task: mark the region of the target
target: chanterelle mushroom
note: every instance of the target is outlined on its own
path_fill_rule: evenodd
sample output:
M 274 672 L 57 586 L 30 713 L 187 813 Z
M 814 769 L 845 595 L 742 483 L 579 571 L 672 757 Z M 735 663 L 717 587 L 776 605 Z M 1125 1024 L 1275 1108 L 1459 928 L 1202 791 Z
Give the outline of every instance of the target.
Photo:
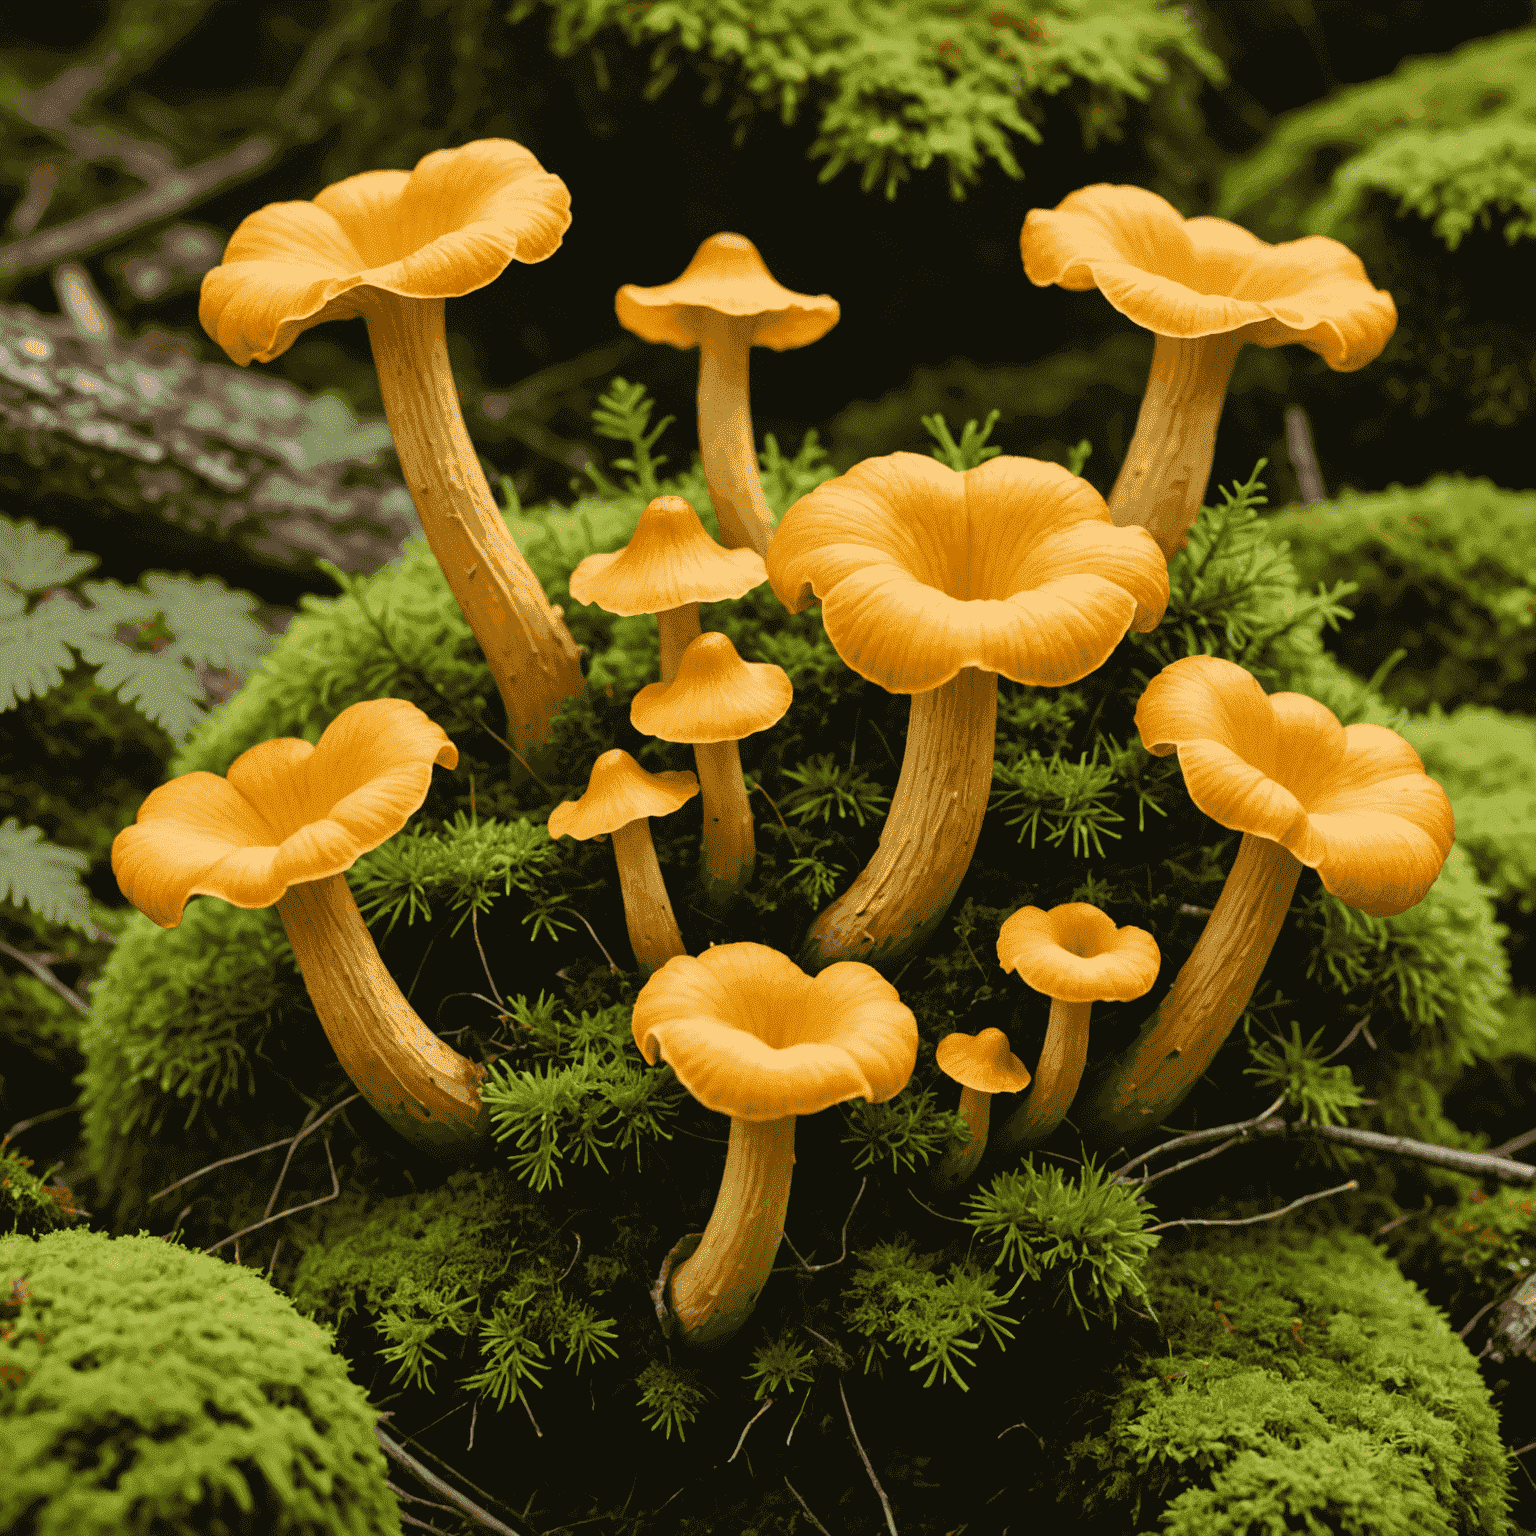
M 721 233 L 705 239 L 679 279 L 651 289 L 627 283 L 617 291 L 615 307 L 621 325 L 645 339 L 685 349 L 699 346 L 698 421 L 702 463 L 724 543 L 729 548 L 750 547 L 765 556 L 775 521 L 762 492 L 750 410 L 749 353 L 753 344 L 781 351 L 805 346 L 821 338 L 840 319 L 840 306 L 829 296 L 794 293 L 775 281 L 752 242 L 739 234 Z
M 904 761 L 876 854 L 850 888 L 822 912 L 811 929 L 802 960 L 811 967 L 847 957 L 889 964 L 924 940 L 946 912 L 973 855 L 991 788 L 998 675 L 1033 685 L 1061 687 L 1100 667 L 1129 629 L 1149 632 L 1161 620 L 1169 594 L 1166 562 L 1146 530 L 1112 527 L 1105 503 L 1091 485 L 1059 465 L 1005 455 L 961 473 L 920 454 L 899 453 L 864 461 L 795 502 L 778 528 L 766 564 L 775 595 L 795 614 L 820 597 L 827 638 L 850 669 L 891 692 L 913 695 Z
M 1205 1070 L 1247 1004 L 1282 925 L 1303 866 L 1315 868 L 1330 894 L 1374 916 L 1396 915 L 1417 904 L 1435 881 L 1455 839 L 1451 802 L 1410 745 L 1390 729 L 1363 722 L 1344 727 L 1322 703 L 1296 692 L 1267 695 L 1253 675 L 1231 661 L 1201 654 L 1172 662 L 1150 681 L 1137 707 L 1136 723 L 1146 750 L 1163 757 L 1176 750 L 1190 797 L 1209 817 L 1244 835 L 1227 880 L 1195 948 L 1157 1010 L 1128 1051 L 1099 1076 L 1080 1105 L 1079 1128 L 1098 1145 L 1114 1147 L 1159 1123 L 1175 1109 Z
M 959 1108 L 969 1127 L 966 1137 L 950 1146 L 935 1169 L 932 1182 L 945 1192 L 971 1177 L 987 1145 L 991 1098 L 996 1093 L 1017 1093 L 1029 1086 L 1031 1075 L 1020 1059 L 1012 1053 L 1007 1036 L 999 1029 L 987 1027 L 974 1036 L 959 1032 L 948 1034 L 937 1043 L 935 1062 L 944 1074 L 962 1086 Z
M 507 139 L 488 139 L 427 154 L 412 171 L 382 170 L 361 173 L 325 188 L 312 200 L 268 204 L 240 222 L 219 264 L 203 280 L 199 317 L 204 328 L 239 365 L 276 359 L 307 329 L 331 319 L 365 317 L 386 412 L 403 473 L 431 548 L 485 655 L 505 706 L 515 750 L 526 755 L 541 744 L 567 696 L 586 692 L 577 646 L 512 538 L 492 495 L 462 417 L 445 342 L 444 301 L 490 284 L 512 261 L 539 262 L 555 253 L 570 222 L 568 189 L 523 146 Z
M 696 776 L 683 770 L 651 774 L 620 748 L 602 754 L 593 764 L 587 790 L 578 801 L 562 802 L 551 811 L 547 828 L 552 839 L 567 835 L 582 840 L 610 832 L 612 837 L 628 931 L 638 966 L 647 974 L 685 951 L 657 859 L 649 826 L 649 817 L 670 814 L 699 792 Z
M 1168 201 L 1140 187 L 1097 184 L 1072 192 L 1054 209 L 1030 209 L 1020 236 L 1027 278 L 1037 286 L 1059 285 L 1072 291 L 1098 288 L 1116 309 L 1157 336 L 1153 362 L 1134 437 L 1108 504 L 1115 524 L 1146 526 L 1170 560 L 1183 546 L 1201 505 L 1210 473 L 1216 430 L 1233 364 L 1245 341 L 1269 348 L 1296 342 L 1319 354 L 1334 371 L 1354 371 L 1376 359 L 1395 330 L 1397 315 L 1390 295 L 1373 287 L 1358 256 L 1336 240 L 1318 235 L 1272 246 L 1235 223 L 1212 217 L 1184 218 Z
M 377 953 L 342 872 L 397 832 L 426 799 L 433 763 L 452 769 L 459 755 L 440 727 L 407 700 L 381 699 L 351 705 L 330 722 L 316 746 L 296 737 L 268 740 L 237 756 L 225 778 L 202 770 L 181 776 L 151 791 L 133 824 L 118 834 L 112 846 L 112 870 L 129 901 L 163 928 L 177 927 L 189 898 L 211 894 L 242 908 L 277 907 L 313 1005 L 345 1072 L 381 1117 L 412 1142 L 441 1155 L 475 1150 L 490 1128 L 478 1094 L 486 1070 L 448 1047 L 416 1016 Z
M 704 1347 L 725 1343 L 750 1316 L 780 1247 L 794 1162 L 794 1119 L 853 1098 L 884 1103 L 906 1086 L 916 1062 L 917 1024 L 892 985 L 871 968 L 857 963 L 834 964 L 812 979 L 783 954 L 756 943 L 730 943 L 671 960 L 651 977 L 638 996 L 632 1018 L 634 1041 L 649 1064 L 665 1060 L 688 1091 L 706 1108 L 731 1116 L 727 1160 L 717 1200 L 698 1248 L 670 1273 L 670 1312 L 688 1344 Z

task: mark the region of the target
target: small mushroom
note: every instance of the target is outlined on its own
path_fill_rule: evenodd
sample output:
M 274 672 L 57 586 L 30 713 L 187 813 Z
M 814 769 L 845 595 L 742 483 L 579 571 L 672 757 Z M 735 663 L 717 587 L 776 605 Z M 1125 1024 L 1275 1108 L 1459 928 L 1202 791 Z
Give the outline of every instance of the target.
M 580 840 L 611 833 L 630 941 L 641 972 L 649 974 L 685 951 L 657 859 L 648 819 L 653 816 L 670 814 L 700 791 L 696 777 L 687 771 L 648 772 L 627 752 L 617 748 L 601 755 L 593 764 L 587 790 L 579 800 L 562 802 L 551 811 L 547 828 L 552 839 L 568 835 Z
M 1278 936 L 1303 866 L 1316 869 L 1329 893 L 1375 917 L 1396 915 L 1417 904 L 1434 883 L 1454 842 L 1454 817 L 1446 792 L 1426 774 L 1415 750 L 1394 731 L 1369 723 L 1342 724 L 1322 703 L 1296 692 L 1267 695 L 1250 672 L 1225 659 L 1200 654 L 1174 661 L 1150 680 L 1134 717 L 1145 748 L 1160 757 L 1176 750 L 1187 790 L 1196 805 L 1220 824 L 1243 834 L 1238 852 L 1206 926 L 1172 986 L 1131 1047 L 1105 1070 L 1085 1094 L 1079 1126 L 1092 1142 L 1112 1149 L 1154 1127 L 1174 1111 L 1208 1066 L 1246 1006 Z
M 937 1044 L 935 1059 L 940 1070 L 963 1087 L 958 1108 L 967 1121 L 968 1135 L 950 1146 L 935 1169 L 932 1180 L 939 1190 L 947 1192 L 971 1177 L 987 1146 L 991 1097 L 997 1093 L 1018 1093 L 1028 1086 L 1032 1076 L 1021 1060 L 1012 1053 L 1006 1033 L 996 1028 L 986 1028 L 974 1036 L 958 1032 L 947 1035 Z
M 572 600 L 624 616 L 652 613 L 657 619 L 662 683 L 670 683 L 689 644 L 700 635 L 699 603 L 737 599 L 767 579 L 762 557 L 750 549 L 723 549 L 708 533 L 689 501 L 669 494 L 653 499 L 644 511 L 628 544 L 619 552 L 589 555 L 575 568 L 569 583 Z
M 992 785 L 998 675 L 1036 686 L 1061 686 L 1081 679 L 1101 666 L 1130 629 L 1147 632 L 1161 621 L 1169 596 L 1167 564 L 1146 530 L 1111 526 L 1107 505 L 1090 484 L 1058 465 L 1007 455 L 960 473 L 922 454 L 898 453 L 863 461 L 799 499 L 785 514 L 765 563 L 774 592 L 792 614 L 820 598 L 826 636 L 847 666 L 890 692 L 913 695 L 901 772 L 875 855 L 849 888 L 818 915 L 801 958 L 808 968 L 848 957 L 886 966 L 921 944 L 941 921 L 972 859 Z
M 1152 365 L 1133 440 L 1108 503 L 1115 524 L 1146 526 L 1170 560 L 1182 548 L 1199 511 L 1210 474 L 1216 431 L 1233 365 L 1245 341 L 1269 348 L 1296 342 L 1319 354 L 1333 371 L 1355 371 L 1378 357 L 1395 330 L 1397 317 L 1391 295 L 1373 287 L 1359 258 L 1339 241 L 1317 235 L 1271 246 L 1240 226 L 1215 217 L 1185 218 L 1163 198 L 1140 187 L 1099 184 L 1073 191 L 1054 209 L 1030 209 L 1020 236 L 1026 275 L 1037 286 L 1057 285 L 1076 291 L 1097 288 L 1116 309 L 1157 336 Z
M 998 1144 L 1006 1152 L 1042 1144 L 1062 1121 L 1077 1091 L 1085 1065 L 1089 1019 L 1094 1001 L 1130 1001 L 1145 994 L 1155 983 L 1162 959 L 1153 935 L 1135 926 L 1118 927 L 1104 911 L 1088 903 L 1065 903 L 1046 911 L 1030 905 L 1020 909 L 1003 923 L 997 943 L 998 959 L 1004 970 L 1016 972 L 1028 986 L 1052 999 L 1046 1037 L 1039 1058 L 1032 1090 L 1002 1129 Z
M 809 345 L 830 330 L 840 318 L 839 304 L 828 295 L 809 296 L 786 289 L 772 277 L 753 243 L 737 233 L 718 233 L 702 242 L 683 274 L 671 283 L 650 288 L 627 284 L 618 290 L 614 304 L 621 325 L 644 339 L 686 349 L 699 346 L 698 423 L 703 469 L 726 547 L 752 548 L 764 556 L 774 531 L 774 518 L 761 489 L 749 399 L 749 353 L 753 344 L 781 351 Z
M 387 417 L 408 489 L 435 559 L 483 651 L 505 706 L 515 752 L 526 755 L 543 743 L 566 697 L 586 692 L 578 648 L 507 529 L 464 423 L 447 352 L 444 301 L 490 284 L 512 262 L 542 262 L 557 250 L 571 219 L 569 190 L 523 146 L 507 139 L 486 139 L 424 155 L 413 171 L 379 170 L 354 175 L 323 189 L 313 200 L 270 203 L 240 222 L 219 264 L 203 280 L 198 318 L 207 332 L 240 366 L 277 359 L 307 329 L 326 321 L 364 316 Z
M 742 662 L 728 636 L 710 630 L 688 644 L 672 681 L 649 684 L 631 702 L 631 722 L 637 731 L 668 741 L 694 744 L 703 815 L 700 873 L 706 900 L 718 908 L 728 904 L 747 885 L 755 860 L 755 831 L 740 762 L 738 740 L 775 724 L 788 710 L 794 692 L 787 674 L 775 664 Z
M 917 1027 L 893 986 L 870 967 L 851 962 L 830 966 L 812 979 L 787 957 L 763 945 L 744 942 L 713 946 L 699 956 L 669 960 L 643 987 L 632 1011 L 633 1037 L 648 1064 L 665 1060 L 690 1094 L 704 1107 L 731 1117 L 727 1159 L 717 1199 L 700 1244 L 661 1281 L 661 1302 L 689 1345 L 709 1348 L 727 1342 L 750 1316 L 780 1248 L 794 1162 L 795 1119 L 857 1097 L 879 1104 L 905 1088 L 916 1062 Z
M 486 1070 L 448 1047 L 422 1022 L 385 968 L 342 872 L 399 831 L 427 797 L 433 763 L 452 769 L 459 755 L 440 727 L 407 700 L 383 699 L 356 703 L 337 715 L 315 745 L 298 738 L 269 739 L 236 757 L 225 778 L 202 770 L 183 775 L 151 791 L 133 824 L 118 834 L 111 847 L 113 872 L 127 900 L 164 929 L 178 927 L 187 902 L 195 895 L 212 895 L 244 909 L 276 906 L 319 1020 L 346 1074 L 383 1119 L 415 1144 L 441 1156 L 472 1152 L 484 1144 L 490 1127 L 478 1094 Z

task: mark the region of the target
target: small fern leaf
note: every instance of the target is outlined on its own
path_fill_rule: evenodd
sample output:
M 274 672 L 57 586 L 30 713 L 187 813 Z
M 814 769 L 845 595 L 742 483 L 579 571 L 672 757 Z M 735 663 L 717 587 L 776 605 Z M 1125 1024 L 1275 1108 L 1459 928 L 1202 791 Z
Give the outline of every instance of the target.
M 91 604 L 97 635 L 110 638 L 118 626 L 143 624 L 152 619 L 157 611 L 157 605 L 147 592 L 138 587 L 127 587 L 114 580 L 84 582 L 80 591 Z
M 63 597 L 42 603 L 30 614 L 23 611 L 24 598 L 0 586 L 0 711 L 11 709 L 23 700 L 42 696 L 58 685 L 76 662 L 70 647 L 91 629 L 92 617 Z
M 153 609 L 165 614 L 165 625 L 174 638 L 169 651 L 191 664 L 228 669 L 242 675 L 248 674 L 271 647 L 272 637 L 253 617 L 258 600 L 247 592 L 231 590 L 217 577 L 197 578 L 154 571 L 141 578 Z
M 19 521 L 0 515 L 0 581 L 8 582 L 26 595 L 69 584 L 97 565 L 99 559 L 94 555 L 70 552 L 69 539 L 57 531 L 41 528 L 30 520 Z
M 116 694 L 123 703 L 131 704 L 154 723 L 162 727 L 177 743 L 183 742 L 204 717 L 200 704 L 205 692 L 193 669 L 170 647 L 159 652 L 134 650 L 113 641 L 82 645 L 82 658 L 99 668 L 95 680 L 97 687 Z
M 0 901 L 28 907 L 47 921 L 63 924 L 94 937 L 97 930 L 91 916 L 89 895 L 79 876 L 89 863 L 84 853 L 45 842 L 42 830 L 34 826 L 22 827 L 16 817 L 0 822 Z

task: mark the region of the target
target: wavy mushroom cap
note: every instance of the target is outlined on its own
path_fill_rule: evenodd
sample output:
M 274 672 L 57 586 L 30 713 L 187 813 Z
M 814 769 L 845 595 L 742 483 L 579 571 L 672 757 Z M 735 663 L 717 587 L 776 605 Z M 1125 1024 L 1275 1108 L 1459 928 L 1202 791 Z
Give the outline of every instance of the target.
M 1088 903 L 1064 903 L 1046 911 L 1029 905 L 1012 914 L 1001 927 L 996 953 L 1003 970 L 1016 972 L 1028 986 L 1044 995 L 1067 1002 L 1130 1001 L 1145 994 L 1155 983 L 1161 964 L 1159 947 L 1151 934 L 1135 926 L 1118 927 L 1104 911 Z
M 696 1100 L 712 1110 L 756 1123 L 814 1113 L 858 1096 L 873 1104 L 891 1099 L 907 1085 L 916 1062 L 917 1030 L 913 1013 L 902 1004 L 894 986 L 871 967 L 858 962 L 836 962 L 812 978 L 786 956 L 761 944 L 745 942 L 713 946 L 697 957 L 674 956 L 648 979 L 635 1002 L 632 1019 L 634 1041 L 649 1065 L 664 1059 Z
M 718 233 L 704 240 L 680 278 L 655 288 L 626 284 L 618 290 L 614 305 L 621 325 L 644 339 L 686 349 L 700 345 L 701 310 L 733 317 L 757 317 L 750 343 L 782 351 L 802 347 L 819 339 L 840 320 L 840 305 L 827 294 L 810 296 L 784 288 L 772 276 L 752 242 L 737 233 Z
M 1026 274 L 1035 286 L 1059 285 L 1072 290 L 1098 289 L 1114 307 L 1136 323 L 1160 335 L 1191 338 L 1241 331 L 1244 339 L 1268 348 L 1296 342 L 1316 352 L 1336 371 L 1355 371 L 1377 358 L 1396 329 L 1397 313 L 1391 295 L 1373 287 L 1359 258 L 1339 241 L 1316 235 L 1271 246 L 1239 225 L 1214 217 L 1185 218 L 1163 198 L 1140 187 L 1097 184 L 1070 193 L 1054 210 L 1030 209 L 1020 237 Z
M 177 928 L 190 897 L 210 894 L 245 909 L 271 906 L 293 885 L 337 875 L 399 831 L 425 800 L 434 764 L 453 769 L 459 753 L 441 728 L 408 700 L 384 699 L 360 702 L 340 712 L 314 745 L 299 738 L 279 738 L 258 744 L 234 759 L 225 778 L 206 771 L 188 773 L 152 790 L 141 806 L 135 823 L 118 834 L 112 845 L 112 868 L 121 889 L 130 902 L 163 928 Z
M 529 263 L 545 260 L 558 248 L 571 221 L 569 190 L 522 145 L 508 139 L 486 139 L 426 154 L 411 172 L 382 170 L 360 173 L 327 187 L 311 201 L 273 202 L 245 218 L 232 236 L 221 263 L 204 277 L 198 313 L 203 327 L 236 363 L 267 362 L 284 353 L 302 331 L 327 320 L 356 317 L 365 290 L 418 298 L 454 298 L 489 284 L 514 260 Z
M 672 683 L 653 683 L 640 690 L 631 704 L 631 724 L 641 733 L 672 742 L 698 744 L 736 740 L 771 727 L 788 711 L 794 691 L 787 673 L 775 664 L 742 662 L 729 638 L 721 632 L 705 631 L 687 645 Z
M 696 776 L 690 771 L 647 772 L 626 750 L 614 749 L 602 754 L 594 763 L 586 792 L 576 801 L 562 802 L 549 813 L 548 830 L 552 839 L 568 835 L 581 841 L 614 831 L 638 819 L 672 813 L 700 791 Z
M 1454 841 L 1454 816 L 1446 792 L 1426 774 L 1417 752 L 1396 732 L 1362 722 L 1345 727 L 1322 703 L 1295 692 L 1266 695 L 1257 680 L 1241 666 L 1214 656 L 1192 656 L 1171 663 L 1149 682 L 1134 715 L 1144 746 L 1159 756 L 1177 750 L 1187 790 L 1197 806 L 1221 825 L 1276 841 L 1319 874 L 1327 891 L 1375 917 L 1397 915 L 1418 903 L 1433 884 Z
M 996 1028 L 986 1028 L 974 1036 L 956 1032 L 946 1035 L 938 1044 L 935 1054 L 936 1065 L 950 1078 L 965 1087 L 988 1093 L 1019 1092 L 1030 1083 L 1032 1076 L 1021 1060 L 1012 1053 L 1006 1033 Z
M 582 560 L 570 577 L 569 588 L 573 600 L 624 616 L 657 613 L 695 602 L 715 602 L 739 598 L 767 579 L 763 559 L 753 548 L 725 550 L 708 533 L 691 504 L 681 497 L 669 495 L 655 498 L 646 507 L 627 546 L 618 552 L 591 555 Z
M 1170 595 L 1166 561 L 1152 535 L 1140 527 L 1114 527 L 1107 506 L 1091 485 L 1059 465 L 1004 455 L 960 473 L 927 456 L 901 452 L 866 460 L 798 500 L 785 515 L 769 548 L 766 566 L 775 594 L 792 613 L 820 597 L 827 637 L 849 668 L 892 692 L 918 693 L 937 688 L 966 667 L 980 667 L 1022 683 L 1054 686 L 1076 681 L 1101 666 L 1130 627 L 1147 632 L 1159 623 Z

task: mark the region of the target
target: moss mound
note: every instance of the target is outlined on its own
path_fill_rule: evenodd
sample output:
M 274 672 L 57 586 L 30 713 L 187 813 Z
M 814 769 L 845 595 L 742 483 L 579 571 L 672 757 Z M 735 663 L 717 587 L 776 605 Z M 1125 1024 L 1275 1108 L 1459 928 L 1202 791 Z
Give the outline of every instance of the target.
M 205 1536 L 321 1536 L 399 1532 L 400 1523 L 373 1431 L 374 1414 L 325 1333 L 254 1273 L 146 1235 L 113 1239 L 97 1233 L 61 1232 L 38 1238 L 0 1238 L 5 1322 L 0 1347 L 0 1529 L 28 1536 L 192 1532 Z

